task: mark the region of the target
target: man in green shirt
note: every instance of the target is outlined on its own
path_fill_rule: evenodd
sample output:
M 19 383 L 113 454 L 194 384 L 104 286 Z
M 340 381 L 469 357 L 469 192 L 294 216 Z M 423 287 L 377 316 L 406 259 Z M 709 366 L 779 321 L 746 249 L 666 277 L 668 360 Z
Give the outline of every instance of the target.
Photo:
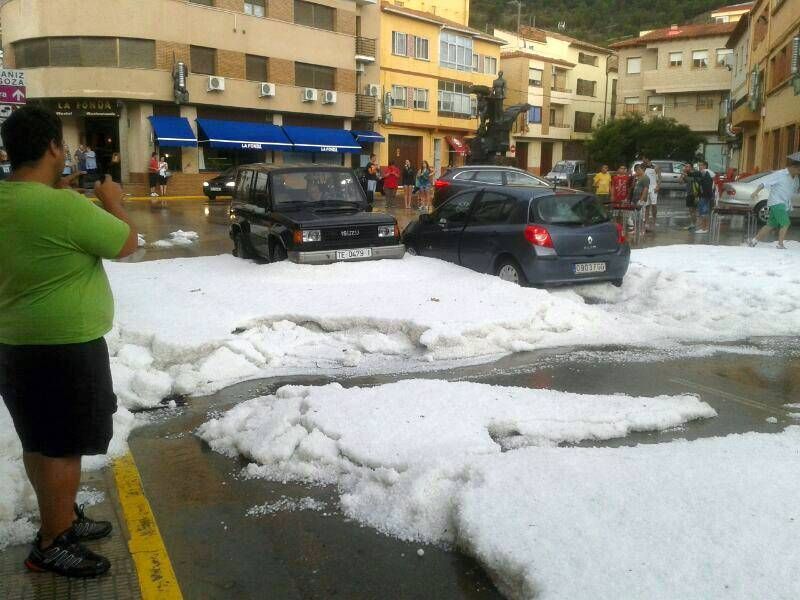
M 0 390 L 22 444 L 24 465 L 40 506 L 41 527 L 25 565 L 32 571 L 48 571 L 72 577 L 99 576 L 110 569 L 109 561 L 82 546 L 81 541 L 102 538 L 111 532 L 111 523 L 90 520 L 74 502 L 80 481 L 82 455 L 106 454 L 113 431 L 112 418 L 116 405 L 104 335 L 112 328 L 114 299 L 101 260 L 127 256 L 137 249 L 137 233 L 122 206 L 122 189 L 108 177 L 95 185 L 95 193 L 103 208 L 65 187 L 61 179 L 65 161 L 61 120 L 52 112 L 30 105 L 14 113 L 2 126 L 1 134 L 13 169 L 9 179 L 0 183 Z

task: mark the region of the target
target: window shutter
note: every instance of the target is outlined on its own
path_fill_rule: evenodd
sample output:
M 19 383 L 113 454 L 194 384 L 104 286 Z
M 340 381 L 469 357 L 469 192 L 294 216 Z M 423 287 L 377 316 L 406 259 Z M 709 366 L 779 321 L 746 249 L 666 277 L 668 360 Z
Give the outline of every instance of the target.
M 485 69 L 486 57 L 483 55 L 479 55 L 478 60 L 478 72 L 481 73 L 485 73 Z
M 406 89 L 406 104 L 407 108 L 413 108 L 414 106 L 414 88 L 409 87 L 407 88 Z
M 406 48 L 406 56 L 414 58 L 415 54 L 415 36 L 407 33 Z

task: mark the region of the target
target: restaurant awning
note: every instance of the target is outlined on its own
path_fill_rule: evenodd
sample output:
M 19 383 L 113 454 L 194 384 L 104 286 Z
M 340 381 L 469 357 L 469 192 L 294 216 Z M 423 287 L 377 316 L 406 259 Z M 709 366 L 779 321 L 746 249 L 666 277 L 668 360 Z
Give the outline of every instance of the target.
M 284 126 L 283 129 L 294 147 L 294 151 L 305 152 L 361 153 L 362 149 L 360 145 L 356 143 L 350 131 L 341 129 L 333 129 L 291 126 Z
M 196 147 L 198 142 L 196 137 L 187 119 L 182 117 L 154 116 L 149 117 L 157 144 L 161 147 Z
M 292 150 L 292 144 L 281 127 L 268 123 L 229 121 L 206 119 L 197 119 L 199 143 L 208 145 L 213 148 L 248 150 Z
M 456 136 L 446 136 L 445 139 L 448 144 L 456 153 L 461 155 L 465 155 L 469 154 L 469 147 L 463 139 Z
M 351 133 L 358 143 L 374 143 L 385 142 L 385 137 L 376 132 L 372 131 L 351 131 Z

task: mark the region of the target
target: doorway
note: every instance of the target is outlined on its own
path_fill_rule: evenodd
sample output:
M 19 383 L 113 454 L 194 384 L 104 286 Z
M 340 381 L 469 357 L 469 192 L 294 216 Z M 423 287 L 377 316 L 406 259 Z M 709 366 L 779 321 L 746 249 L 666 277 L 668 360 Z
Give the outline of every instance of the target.
M 540 174 L 545 175 L 551 171 L 553 164 L 552 165 L 553 155 L 553 142 L 541 142 Z
M 388 140 L 389 148 L 388 161 L 394 161 L 397 166 L 402 166 L 405 160 L 409 160 L 414 167 L 419 170 L 423 158 L 422 153 L 422 137 L 418 136 L 389 135 Z
M 516 153 L 517 167 L 523 170 L 528 170 L 528 142 L 516 142 Z
M 84 143 L 95 151 L 99 173 L 108 173 L 111 160 L 112 154 L 119 151 L 119 118 L 106 118 L 86 117 L 84 120 Z

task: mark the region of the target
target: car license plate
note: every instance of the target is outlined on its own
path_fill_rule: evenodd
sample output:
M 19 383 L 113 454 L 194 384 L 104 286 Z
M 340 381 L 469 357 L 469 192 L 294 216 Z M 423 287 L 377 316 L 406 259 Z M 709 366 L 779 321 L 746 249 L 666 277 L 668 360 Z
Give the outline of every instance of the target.
M 222 191 L 221 187 L 213 187 L 213 186 L 209 188 L 211 192 L 212 191 L 217 192 Z
M 372 250 L 369 248 L 362 249 L 358 249 L 342 250 L 336 252 L 336 260 L 347 260 L 363 258 L 370 258 L 372 255 Z
M 574 264 L 574 274 L 579 274 L 602 273 L 606 271 L 606 263 L 601 262 L 597 263 L 584 263 Z

